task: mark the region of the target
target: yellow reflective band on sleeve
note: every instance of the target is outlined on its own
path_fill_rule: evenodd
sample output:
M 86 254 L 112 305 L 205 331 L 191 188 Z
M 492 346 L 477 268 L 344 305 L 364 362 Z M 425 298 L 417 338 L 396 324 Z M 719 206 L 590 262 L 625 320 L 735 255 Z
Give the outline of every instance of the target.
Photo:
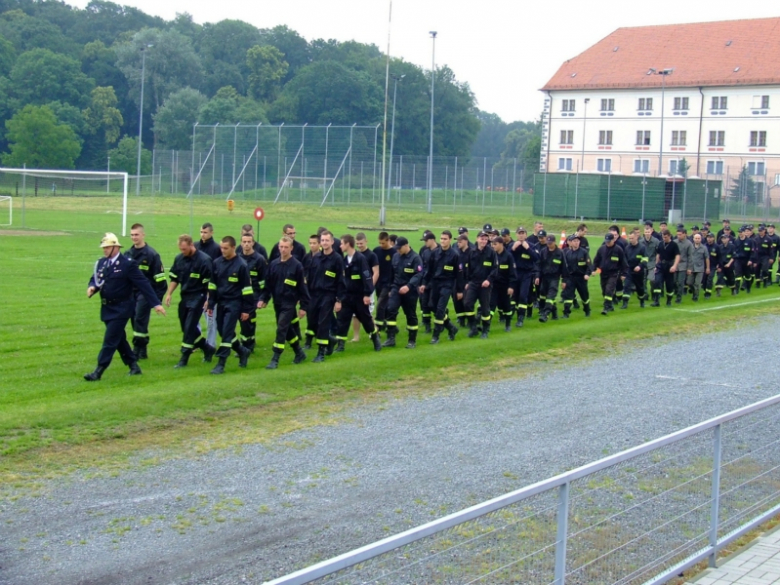
M 204 284 L 206 283 L 210 281 L 209 280 L 208 278 L 204 278 L 202 281 L 203 285 Z
M 351 279 L 355 280 L 359 280 L 361 279 L 361 275 L 359 274 L 353 274 L 352 276 L 351 274 Z
M 578 262 L 578 266 L 585 266 L 587 263 L 583 261 L 582 262 Z
M 155 275 L 155 281 L 157 282 L 161 282 L 165 280 L 165 275 L 164 273 L 160 273 L 160 274 Z
M 325 271 L 325 275 L 331 277 L 331 278 L 335 278 L 336 277 L 336 273 L 331 271 Z
M 499 265 L 499 268 L 503 270 L 508 269 L 509 267 L 509 265 Z
M 201 275 L 198 273 L 190 273 L 190 278 L 195 279 L 199 279 Z
M 265 280 L 261 281 L 260 280 L 258 284 L 261 289 L 265 288 Z
M 244 287 L 242 290 L 242 295 L 251 295 L 253 294 L 253 290 L 251 286 L 247 287 Z
M 292 280 L 288 279 L 286 279 L 285 278 L 284 283 L 291 286 L 297 286 L 297 281 Z
M 530 255 L 524 254 L 522 254 L 521 257 L 522 259 L 526 259 L 526 260 L 530 259 Z
M 149 270 L 149 266 L 145 265 L 139 265 L 139 269 L 143 271 L 147 271 Z
M 553 259 L 553 263 L 557 264 L 561 264 L 561 260 L 559 259 Z
M 413 273 L 415 272 L 413 268 L 404 268 L 404 272 L 409 273 Z
M 256 271 L 251 271 L 249 272 L 250 276 L 257 276 L 258 274 L 258 272 Z
M 211 290 L 216 290 L 217 288 L 216 283 L 210 282 L 209 283 L 208 287 L 210 291 Z
M 619 260 L 619 257 L 610 257 L 611 261 L 616 262 L 620 261 Z
M 171 272 L 169 274 L 170 278 L 175 279 L 179 278 L 178 277 L 175 273 Z
M 231 282 L 238 282 L 238 277 L 230 276 L 232 277 L 228 277 L 228 281 Z
M 488 261 L 484 261 L 483 264 L 485 266 L 492 266 L 492 262 Z
M 454 267 L 452 266 L 446 265 L 442 268 L 445 270 L 450 270 L 450 271 L 454 269 Z

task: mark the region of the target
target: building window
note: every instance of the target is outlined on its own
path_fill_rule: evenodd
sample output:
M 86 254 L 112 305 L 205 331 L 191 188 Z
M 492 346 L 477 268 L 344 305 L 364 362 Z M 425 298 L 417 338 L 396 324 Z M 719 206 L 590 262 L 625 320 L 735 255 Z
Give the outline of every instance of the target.
M 649 160 L 634 160 L 634 173 L 649 173 Z
M 724 146 L 725 140 L 725 131 L 709 131 L 709 141 L 708 146 Z
M 766 131 L 750 131 L 750 147 L 766 147 Z
M 597 170 L 600 172 L 611 172 L 611 159 L 597 159 Z
M 727 109 L 727 96 L 713 96 L 711 100 L 711 109 L 715 110 L 716 109 Z
M 722 175 L 723 173 L 723 165 L 724 165 L 723 161 L 707 161 L 707 171 L 706 169 L 707 174 Z
M 764 95 L 762 96 L 753 96 L 753 102 L 752 109 L 769 109 L 769 95 Z
M 669 163 L 669 174 L 672 175 L 677 175 L 678 173 L 678 169 L 680 169 L 682 161 L 678 160 L 670 160 Z
M 575 110 L 575 100 L 573 99 L 563 99 L 562 102 L 561 111 L 566 112 L 574 112 Z
M 571 171 L 572 169 L 572 158 L 559 158 L 558 161 L 558 170 L 566 170 Z
M 674 105 L 673 110 L 689 110 L 689 97 L 674 97 Z
M 606 99 L 605 97 L 605 99 L 601 99 L 601 111 L 614 111 L 614 99 L 610 98 Z
M 637 131 L 636 137 L 636 145 L 651 145 L 651 131 L 643 131 L 639 130 L 641 131 Z
M 686 146 L 687 140 L 687 131 L 672 131 L 672 139 L 671 146 Z
M 568 145 L 569 144 L 573 144 L 573 130 L 561 130 L 560 135 L 560 144 Z
M 638 103 L 638 110 L 653 110 L 653 98 L 639 98 Z
M 612 145 L 612 139 L 613 131 L 607 131 L 601 130 L 603 131 L 599 131 L 599 145 Z
M 749 175 L 765 175 L 765 162 L 748 162 L 747 167 L 747 171 Z

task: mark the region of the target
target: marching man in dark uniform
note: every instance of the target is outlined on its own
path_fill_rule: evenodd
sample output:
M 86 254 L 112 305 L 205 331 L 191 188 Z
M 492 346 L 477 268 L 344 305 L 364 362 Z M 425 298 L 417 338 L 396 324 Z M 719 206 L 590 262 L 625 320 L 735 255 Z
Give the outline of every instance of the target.
M 215 355 L 219 360 L 217 365 L 211 370 L 211 374 L 223 374 L 231 348 L 239 355 L 239 367 L 246 367 L 251 351 L 242 346 L 236 336 L 235 328 L 238 321 L 247 321 L 255 305 L 249 272 L 246 264 L 236 253 L 236 241 L 231 235 L 221 239 L 222 257 L 214 261 L 212 280 L 209 285 L 209 293 L 207 303 L 207 314 L 213 316 L 215 306 L 219 305 L 219 311 L 215 318 L 217 329 L 220 335 L 221 342 Z
M 285 235 L 275 246 L 279 253 L 278 257 L 272 261 L 267 271 L 265 286 L 261 292 L 257 307 L 261 309 L 267 307 L 269 300 L 273 299 L 277 326 L 275 340 L 273 344 L 273 357 L 265 369 L 277 369 L 280 358 L 285 348 L 285 342 L 289 343 L 295 354 L 293 364 L 300 364 L 306 359 L 306 355 L 300 345 L 300 329 L 297 323 L 305 316 L 310 300 L 309 294 L 304 278 L 304 271 L 301 263 L 292 256 L 293 239 Z M 300 310 L 295 311 L 300 303 Z
M 181 357 L 175 368 L 186 367 L 190 356 L 197 348 L 204 352 L 204 361 L 210 361 L 216 351 L 215 346 L 209 345 L 201 333 L 199 323 L 208 292 L 208 286 L 212 277 L 212 259 L 206 254 L 195 247 L 191 236 L 185 234 L 178 237 L 178 247 L 180 254 L 176 256 L 170 272 L 170 282 L 165 299 L 165 306 L 170 307 L 172 294 L 179 286 L 181 298 L 178 308 L 178 315 L 183 336 L 181 346 Z
M 436 241 L 436 237 L 431 231 L 427 230 L 423 233 L 422 240 L 424 243 L 419 252 L 420 260 L 422 261 L 423 271 L 427 266 L 431 256 L 439 246 Z M 423 294 L 418 294 L 422 315 L 422 321 L 426 333 L 430 333 L 432 320 L 433 310 L 430 306 L 430 288 Z M 420 284 L 423 282 L 420 279 Z
M 249 272 L 250 280 L 253 292 L 253 306 L 259 299 L 262 288 L 265 286 L 265 274 L 267 267 L 267 262 L 261 253 L 257 251 L 255 239 L 252 232 L 248 232 L 241 236 L 241 252 L 239 256 L 247 265 Z M 253 309 L 250 313 L 250 318 L 245 321 L 240 321 L 240 331 L 239 338 L 242 345 L 253 352 L 256 344 L 256 330 L 257 314 L 254 305 Z
M 628 268 L 623 247 L 617 244 L 617 239 L 614 233 L 610 231 L 605 237 L 604 243 L 599 249 L 594 259 L 594 267 L 601 270 L 601 286 L 604 304 L 602 312 L 603 316 L 614 310 L 613 300 L 616 294 L 616 289 L 617 283 L 621 276 L 626 272 Z
M 463 298 L 463 271 L 459 261 L 458 253 L 451 247 L 452 235 L 449 230 L 444 230 L 440 237 L 440 245 L 431 256 L 427 269 L 425 270 L 424 283 L 419 292 L 424 293 L 430 286 L 431 290 L 430 306 L 434 309 L 434 329 L 430 344 L 437 344 L 441 333 L 445 328 L 448 332 L 450 341 L 454 341 L 458 329 L 450 320 L 448 314 L 448 304 L 451 296 L 458 298 Z
M 341 309 L 341 300 L 345 294 L 344 271 L 344 264 L 342 256 L 334 251 L 333 246 L 334 241 L 332 233 L 326 230 L 320 234 L 321 252 L 313 256 L 306 281 L 311 297 L 311 303 L 309 308 L 308 323 L 314 334 L 318 348 L 318 352 L 312 363 L 324 362 L 327 353 L 332 353 L 332 347 L 329 333 L 333 312 L 338 313 Z
M 575 300 L 575 293 L 579 295 L 582 302 L 585 316 L 589 317 L 591 313 L 588 282 L 592 273 L 592 263 L 588 251 L 581 246 L 581 237 L 576 234 L 569 237 L 569 246 L 564 252 L 569 274 L 565 287 L 562 292 L 562 296 L 564 307 L 563 314 L 564 318 L 569 318 Z
M 395 339 L 398 332 L 397 317 L 400 309 L 402 308 L 406 317 L 408 336 L 407 349 L 414 349 L 416 345 L 417 334 L 419 328 L 416 310 L 418 295 L 418 290 L 423 280 L 423 264 L 420 256 L 412 250 L 407 239 L 402 236 L 396 241 L 397 254 L 393 256 L 393 265 L 394 279 L 388 296 L 387 319 L 387 340 L 383 343 L 383 347 L 395 347 Z
M 346 291 L 342 301 L 341 311 L 337 314 L 337 346 L 335 351 L 340 352 L 344 351 L 352 317 L 355 316 L 369 335 L 373 344 L 375 351 L 380 351 L 382 347 L 376 325 L 369 310 L 372 295 L 374 291 L 373 274 L 364 255 L 355 249 L 355 240 L 352 235 L 348 234 L 341 237 L 341 249 L 344 254 L 344 266 Z
M 100 244 L 105 257 L 96 263 L 94 272 L 87 289 L 87 298 L 91 298 L 99 290 L 101 299 L 101 319 L 105 324 L 106 330 L 96 369 L 92 372 L 84 375 L 85 381 L 99 381 L 103 373 L 110 364 L 115 351 L 119 352 L 123 362 L 128 366 L 130 375 L 137 375 L 142 373 L 137 363 L 137 359 L 126 337 L 125 328 L 128 321 L 134 314 L 136 305 L 134 288 L 144 295 L 148 304 L 159 314 L 165 315 L 165 310 L 159 301 L 155 292 L 134 261 L 120 254 L 121 245 L 114 234 L 106 233 Z
M 546 245 L 540 252 L 540 275 L 536 282 L 538 287 L 540 312 L 539 321 L 546 322 L 551 314 L 554 321 L 558 319 L 556 299 L 561 278 L 565 279 L 560 288 L 566 290 L 566 281 L 569 275 L 566 260 L 562 250 L 556 245 L 555 236 L 549 235 L 543 236 L 538 237 L 545 237 Z
M 538 276 L 539 253 L 536 247 L 528 241 L 526 229 L 522 227 L 518 227 L 516 232 L 517 238 L 513 245 L 511 250 L 515 259 L 517 278 L 514 288 L 514 302 L 517 313 L 516 327 L 522 327 L 526 316 L 530 317 L 533 307 L 531 298 L 533 285 Z
M 513 287 L 517 278 L 514 258 L 510 250 L 505 246 L 506 236 L 504 237 L 494 237 L 491 244 L 496 255 L 497 269 L 493 283 L 491 302 L 491 306 L 495 306 L 498 312 L 499 320 L 505 322 L 505 332 L 511 332 L 513 308 L 512 310 Z M 510 242 L 515 243 L 510 238 Z
M 675 273 L 677 272 L 680 259 L 680 251 L 677 243 L 672 241 L 671 232 L 666 229 L 662 231 L 662 242 L 657 246 L 656 255 L 656 260 L 655 277 L 653 287 L 653 303 L 650 305 L 656 307 L 660 306 L 660 297 L 665 291 L 666 297 L 666 306 L 671 306 L 676 289 L 675 282 Z
M 647 253 L 644 242 L 640 241 L 639 228 L 634 228 L 628 235 L 629 242 L 624 249 L 626 257 L 627 267 L 627 272 L 623 275 L 625 276 L 622 309 L 627 309 L 631 295 L 635 290 L 640 302 L 640 307 L 644 309 L 647 298 L 645 285 L 646 281 L 647 263 Z
M 158 297 L 158 305 L 162 300 L 167 289 L 166 275 L 160 256 L 154 249 L 145 242 L 145 233 L 143 224 L 137 223 L 131 227 L 130 235 L 134 245 L 124 254 L 129 258 L 135 261 L 142 272 L 146 277 Z M 137 359 L 148 359 L 147 349 L 150 339 L 148 325 L 152 306 L 148 304 L 144 296 L 140 291 L 136 291 L 136 306 L 135 313 L 131 320 L 131 324 L 133 331 L 133 349 Z
M 479 334 L 476 311 L 476 302 L 479 301 L 479 310 L 482 329 L 481 338 L 487 338 L 489 333 L 491 318 L 490 303 L 491 299 L 493 282 L 497 268 L 495 252 L 488 243 L 488 234 L 483 231 L 478 234 L 476 247 L 470 252 L 468 268 L 466 272 L 467 280 L 464 297 L 464 309 L 469 322 L 470 330 L 467 337 L 475 337 Z

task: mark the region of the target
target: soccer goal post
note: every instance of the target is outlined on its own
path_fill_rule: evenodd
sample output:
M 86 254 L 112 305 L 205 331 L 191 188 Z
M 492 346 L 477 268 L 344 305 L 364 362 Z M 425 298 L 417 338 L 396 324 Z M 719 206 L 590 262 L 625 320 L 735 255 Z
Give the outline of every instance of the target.
M 116 230 L 127 236 L 128 198 L 129 173 L 109 171 L 80 171 L 0 167 L 0 203 L 3 197 L 16 198 L 21 217 L 20 228 L 47 229 L 102 232 Z M 106 222 L 106 213 L 121 216 L 121 225 L 110 225 L 113 221 Z
M 9 196 L 0 196 L 0 227 L 5 227 L 13 225 L 13 197 Z M 5 214 L 5 209 L 7 205 L 8 211 L 8 215 Z

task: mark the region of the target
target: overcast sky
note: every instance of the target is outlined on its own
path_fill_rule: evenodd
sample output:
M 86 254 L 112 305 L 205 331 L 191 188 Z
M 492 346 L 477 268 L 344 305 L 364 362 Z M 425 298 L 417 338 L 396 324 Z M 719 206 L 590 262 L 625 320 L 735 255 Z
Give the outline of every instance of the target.
M 775 0 L 753 0 L 749 5 L 733 2 L 659 0 L 643 3 L 623 0 L 557 1 L 482 0 L 476 2 L 449 0 L 392 0 L 391 55 L 430 69 L 432 58 L 432 42 L 428 31 L 436 31 L 436 66 L 449 65 L 460 81 L 468 82 L 482 110 L 498 114 L 505 121 L 538 119 L 542 106 L 542 94 L 538 91 L 552 76 L 563 61 L 576 55 L 620 27 L 780 16 L 780 4 Z M 387 47 L 389 0 L 113 0 L 120 4 L 132 6 L 170 21 L 178 13 L 189 12 L 197 23 L 216 22 L 225 19 L 240 19 L 263 29 L 285 24 L 308 40 L 319 38 L 375 44 L 385 53 Z M 84 8 L 89 0 L 68 0 L 70 4 Z

